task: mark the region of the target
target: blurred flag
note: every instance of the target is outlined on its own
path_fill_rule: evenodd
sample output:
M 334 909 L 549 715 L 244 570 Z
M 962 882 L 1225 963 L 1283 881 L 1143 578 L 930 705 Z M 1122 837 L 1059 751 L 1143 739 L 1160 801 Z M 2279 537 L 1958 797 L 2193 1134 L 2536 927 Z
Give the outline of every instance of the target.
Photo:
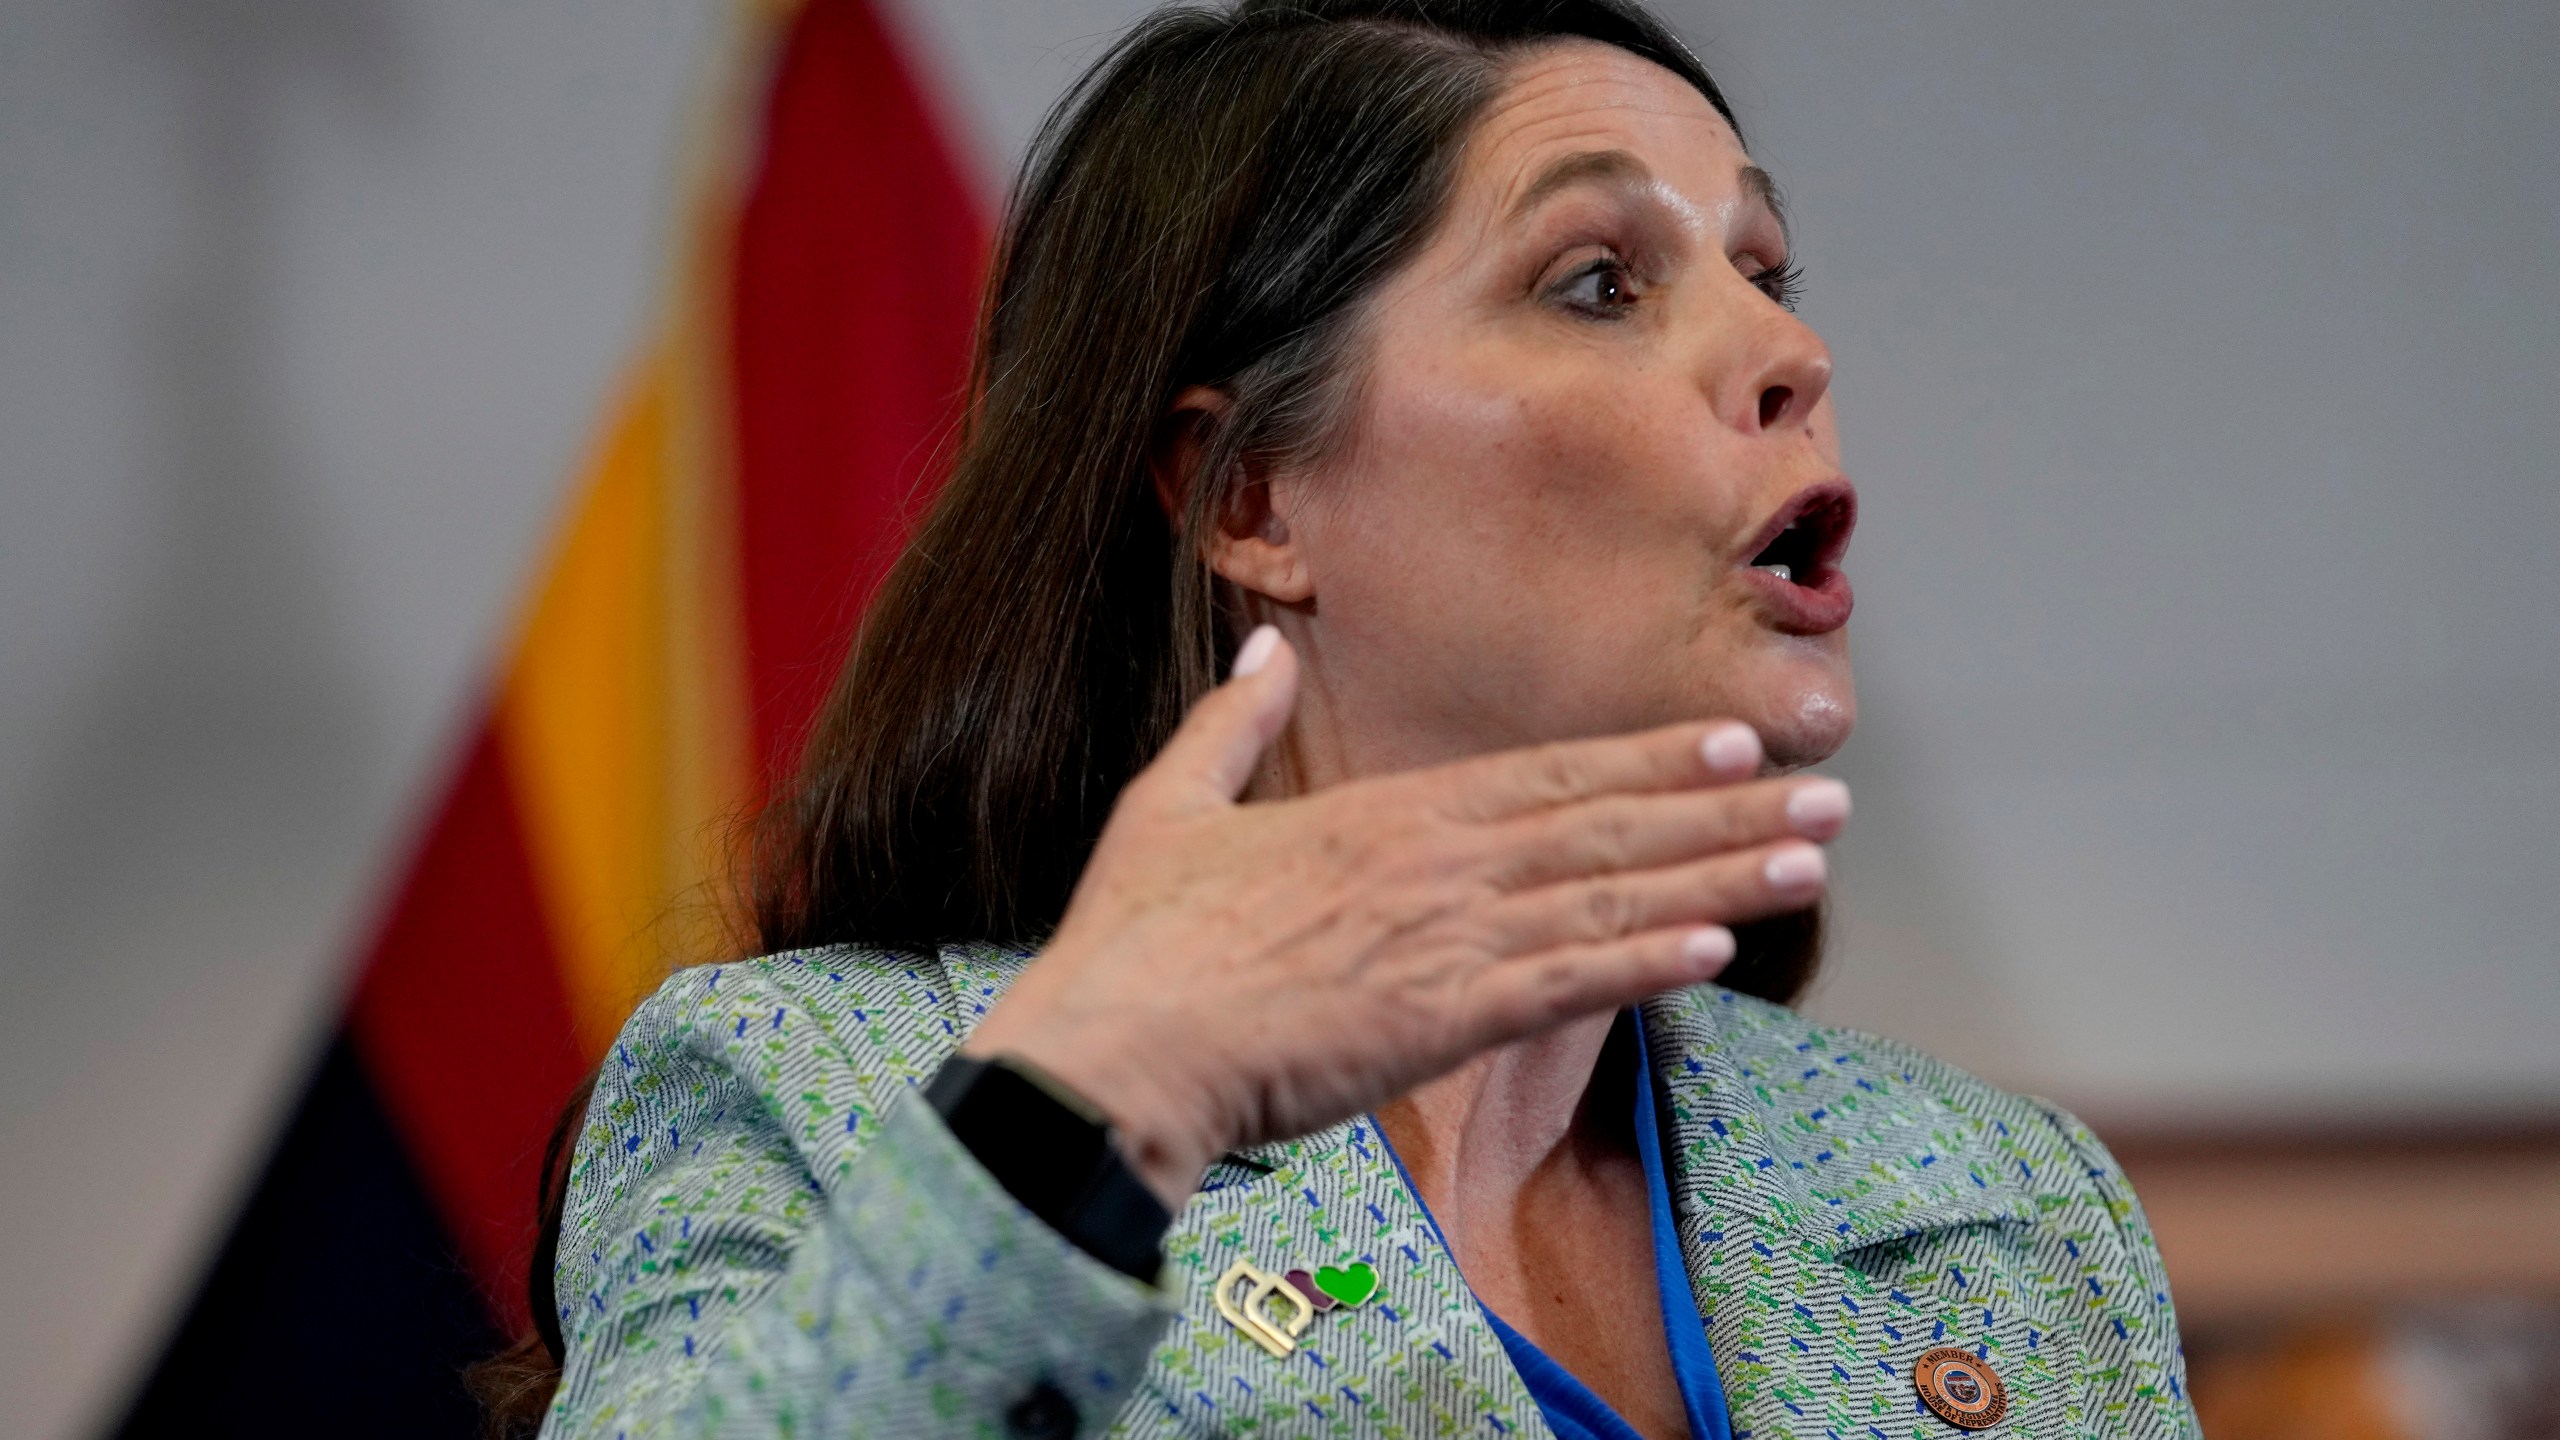
M 662 322 L 614 402 L 490 695 L 388 902 L 331 1045 L 239 1220 L 124 1426 L 125 1435 L 222 1432 L 465 1435 L 474 1423 L 456 1372 L 521 1329 L 538 1152 L 562 1104 L 602 1055 L 627 1012 L 672 966 L 721 957 L 740 933 L 725 920 L 730 832 L 791 758 L 956 417 L 989 227 L 936 101 L 869 0 L 752 0 L 741 8 L 737 53 L 713 102 Z

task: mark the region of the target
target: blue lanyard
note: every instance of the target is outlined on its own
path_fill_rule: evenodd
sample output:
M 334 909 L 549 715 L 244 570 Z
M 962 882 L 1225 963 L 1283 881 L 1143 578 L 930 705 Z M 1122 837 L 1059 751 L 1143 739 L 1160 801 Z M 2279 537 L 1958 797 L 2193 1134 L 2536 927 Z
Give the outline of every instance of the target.
M 1693 1440 L 1731 1440 L 1731 1421 L 1725 1397 L 1680 1244 L 1671 1203 L 1654 1096 L 1654 1074 L 1641 1010 L 1630 1013 L 1637 1044 L 1636 1130 L 1650 1198 L 1656 1274 L 1665 1331 Z
M 1652 1240 L 1663 1325 L 1692 1440 L 1731 1440 L 1730 1415 L 1681 1251 L 1673 1217 L 1653 1093 L 1653 1073 L 1641 1013 L 1631 1014 L 1637 1045 L 1635 1127 L 1649 1195 Z M 1486 1318 L 1558 1440 L 1641 1440 L 1640 1434 L 1578 1378 L 1486 1307 Z M 1390 1141 L 1385 1146 L 1444 1249 L 1447 1243 Z

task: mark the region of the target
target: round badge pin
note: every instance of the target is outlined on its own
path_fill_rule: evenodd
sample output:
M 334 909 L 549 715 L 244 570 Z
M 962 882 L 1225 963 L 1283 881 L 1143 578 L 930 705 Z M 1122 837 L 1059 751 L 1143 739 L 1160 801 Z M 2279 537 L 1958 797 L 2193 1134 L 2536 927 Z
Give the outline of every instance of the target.
M 2008 1413 L 2006 1389 L 1991 1366 L 1972 1352 L 1961 1348 L 1945 1347 L 1924 1352 L 1913 1365 L 1913 1381 L 1921 1399 L 1938 1416 L 1961 1429 L 1983 1430 L 1999 1423 Z

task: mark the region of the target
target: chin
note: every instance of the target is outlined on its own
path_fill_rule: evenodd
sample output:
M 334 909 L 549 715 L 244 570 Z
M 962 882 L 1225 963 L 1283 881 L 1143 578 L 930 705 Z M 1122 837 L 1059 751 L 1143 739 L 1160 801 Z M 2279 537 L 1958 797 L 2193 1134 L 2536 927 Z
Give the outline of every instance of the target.
M 1747 707 L 1746 716 L 1760 733 L 1770 767 L 1781 770 L 1790 770 L 1820 763 L 1835 754 L 1847 740 L 1856 720 L 1855 692 L 1844 674 L 1823 676 L 1817 683 L 1799 683 L 1770 692 L 1763 704 Z

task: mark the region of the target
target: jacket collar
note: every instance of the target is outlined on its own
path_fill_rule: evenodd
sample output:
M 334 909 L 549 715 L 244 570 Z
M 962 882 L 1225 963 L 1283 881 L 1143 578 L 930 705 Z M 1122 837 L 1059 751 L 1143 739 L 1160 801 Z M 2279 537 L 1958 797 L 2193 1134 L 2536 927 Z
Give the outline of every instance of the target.
M 1667 1100 L 1666 1147 L 1676 1211 L 1737 1218 L 1753 1198 L 1798 1246 L 1826 1258 L 1948 1227 L 2033 1219 L 2034 1201 L 2006 1172 L 1978 1122 L 1948 1106 L 1897 1056 L 1877 1053 L 1872 1040 L 1817 1026 L 1789 1011 L 1712 987 L 1697 987 L 1657 997 L 1643 1008 L 1660 1092 Z
M 1871 1040 L 1811 1024 L 1791 1012 L 1705 985 L 1656 997 L 1642 1009 L 1658 1092 L 1665 1096 L 1665 1157 L 1676 1209 L 1737 1216 L 1740 1197 L 1758 1197 L 1798 1244 L 1823 1256 L 1887 1244 L 1936 1229 L 2034 1219 L 2035 1201 L 2006 1171 L 1979 1122 L 1956 1111 L 1924 1086 L 1913 1067 L 1873 1053 Z M 1373 1135 L 1366 1119 L 1332 1126 L 1301 1139 L 1239 1149 L 1228 1160 L 1249 1170 L 1270 1171 Z
M 1660 995 L 1643 1007 L 1682 1251 L 1734 1413 L 1736 1435 L 1786 1433 L 1788 1414 L 1821 1382 L 1807 1354 L 1766 1342 L 1747 1309 L 1791 1296 L 1853 1289 L 1859 1253 L 1942 1229 L 2033 1220 L 2034 1199 L 2006 1173 L 1985 1122 L 1949 1106 L 1909 1053 L 1712 986 Z M 1300 1138 L 1231 1152 L 1178 1218 L 1166 1241 L 1170 1279 L 1183 1290 L 1183 1311 L 1150 1368 L 1147 1404 L 1213 1433 L 1318 1419 L 1340 1434 L 1431 1433 L 1422 1416 L 1460 1417 L 1462 1430 L 1543 1437 L 1548 1430 L 1490 1325 L 1366 1116 Z M 1264 1355 L 1216 1314 L 1211 1282 L 1239 1258 L 1271 1270 L 1359 1260 L 1379 1270 L 1382 1290 L 1368 1307 L 1319 1317 L 1286 1361 Z
M 2032 1220 L 2034 1200 L 2002 1170 L 1992 1135 L 1944 1101 L 1914 1056 L 1729 992 L 1703 987 L 1659 997 L 1644 1007 L 1682 1252 L 1734 1414 L 1736 1434 L 1785 1434 L 1811 1396 L 1831 1388 L 1830 1360 L 1790 1344 L 1757 1311 L 1796 1312 L 1807 1297 L 1861 1292 L 1870 1251 L 1941 1229 Z M 1222 1363 L 1230 1391 L 1239 1375 L 1261 1387 L 1257 1400 L 1289 1392 L 1297 1405 L 1346 1406 L 1362 1388 L 1318 1385 L 1344 1371 L 1431 1395 L 1443 1414 L 1471 1405 L 1493 1423 L 1467 1426 L 1484 1433 L 1545 1434 L 1542 1417 L 1372 1126 L 1365 1118 L 1230 1156 L 1179 1222 L 1167 1250 L 1189 1274 L 1188 1333 L 1158 1373 L 1215 1381 Z M 1392 1324 L 1321 1316 L 1309 1332 L 1309 1353 L 1278 1365 L 1251 1351 L 1213 1360 L 1203 1349 L 1226 1339 L 1201 1288 L 1234 1258 L 1256 1250 L 1283 1264 L 1332 1253 L 1372 1261 L 1386 1278 Z M 1345 1416 L 1344 1434 L 1398 1429 L 1393 1395 L 1382 1407 Z M 1212 1382 L 1164 1404 L 1200 1406 L 1216 1387 Z

